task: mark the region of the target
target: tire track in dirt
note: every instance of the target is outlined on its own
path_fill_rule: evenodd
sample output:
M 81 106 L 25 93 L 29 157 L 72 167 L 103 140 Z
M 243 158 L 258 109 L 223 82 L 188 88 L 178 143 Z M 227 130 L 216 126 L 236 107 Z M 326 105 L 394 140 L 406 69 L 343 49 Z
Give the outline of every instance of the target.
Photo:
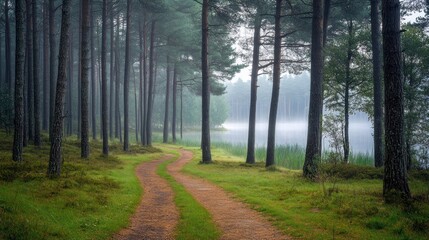
M 180 172 L 184 165 L 192 159 L 192 152 L 184 150 L 180 150 L 180 155 L 179 159 L 167 167 L 169 173 L 174 177 L 176 181 L 183 185 L 190 194 L 203 206 L 209 211 L 212 216 L 215 223 L 222 232 L 221 239 L 235 240 L 240 239 L 277 239 L 292 239 L 285 235 L 278 230 L 265 218 L 258 212 L 250 208 L 245 204 L 234 199 L 221 188 L 205 180 L 186 175 Z
M 164 156 L 156 160 L 140 164 L 136 169 L 136 174 L 143 189 L 144 189 L 144 193 L 140 203 L 133 216 L 132 216 L 130 225 L 122 230 L 114 236 L 114 239 L 122 240 L 153 239 L 167 240 L 168 239 L 174 239 L 175 231 L 179 218 L 179 213 L 174 201 L 174 193 L 168 182 L 155 173 L 160 164 L 172 158 L 174 155 L 164 155 Z

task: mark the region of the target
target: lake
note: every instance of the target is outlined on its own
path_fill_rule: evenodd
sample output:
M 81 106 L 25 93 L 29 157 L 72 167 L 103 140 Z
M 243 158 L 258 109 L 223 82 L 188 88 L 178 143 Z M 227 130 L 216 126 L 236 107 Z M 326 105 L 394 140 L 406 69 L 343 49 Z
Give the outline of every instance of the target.
M 276 145 L 298 145 L 305 148 L 307 136 L 307 121 L 292 121 L 290 122 L 279 122 L 276 126 Z M 373 149 L 373 130 L 370 122 L 360 121 L 351 121 L 349 134 L 350 136 L 350 148 L 355 153 L 368 153 L 372 155 Z M 247 144 L 248 127 L 248 123 L 231 122 L 223 123 L 224 131 L 211 131 L 211 142 L 225 142 L 235 144 Z M 260 122 L 256 124 L 256 132 L 255 145 L 261 147 L 266 146 L 267 141 L 268 123 L 264 122 Z M 184 140 L 199 141 L 200 139 L 200 132 L 184 132 L 183 135 Z M 329 144 L 328 139 L 324 138 L 323 143 L 323 149 L 329 149 Z

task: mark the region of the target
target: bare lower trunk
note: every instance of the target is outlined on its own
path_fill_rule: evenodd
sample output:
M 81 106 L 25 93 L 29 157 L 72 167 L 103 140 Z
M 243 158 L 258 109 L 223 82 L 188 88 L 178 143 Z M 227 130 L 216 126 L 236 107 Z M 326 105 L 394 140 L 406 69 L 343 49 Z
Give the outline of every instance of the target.
M 102 81 L 101 92 L 101 119 L 103 147 L 103 156 L 107 156 L 109 152 L 108 139 L 108 113 L 107 84 L 107 64 L 106 66 L 107 59 L 106 55 L 107 43 L 107 0 L 103 0 L 102 9 L 102 26 L 101 49 L 101 77 Z
M 56 69 L 55 71 L 57 54 L 56 53 L 56 42 L 55 17 L 55 0 L 49 0 L 49 39 L 50 53 L 49 68 L 50 88 L 50 98 L 49 96 L 50 102 L 49 127 L 50 139 L 52 143 L 52 132 L 54 112 L 55 101 L 56 81 Z
M 113 133 L 114 133 L 113 129 L 114 115 L 114 99 L 115 101 L 114 94 L 114 43 L 114 26 L 113 5 L 113 1 L 110 1 L 110 5 L 109 3 L 110 9 L 110 67 L 110 94 L 109 98 L 110 102 L 109 107 L 109 138 L 113 139 Z
M 280 72 L 281 50 L 281 22 L 282 4 L 282 0 L 276 0 L 275 30 L 274 56 L 273 75 L 273 82 L 272 95 L 270 109 L 268 131 L 268 136 L 267 147 L 266 162 L 265 166 L 267 167 L 271 166 L 275 164 L 275 134 L 277 114 L 278 103 L 280 86 Z
M 202 134 L 201 138 L 202 158 L 202 163 L 211 163 L 212 161 L 211 155 L 210 130 L 210 81 L 209 76 L 208 53 L 208 30 L 209 32 L 208 17 L 209 5 L 208 0 L 203 0 L 202 11 L 202 46 L 201 55 L 202 65 L 201 63 L 202 71 Z
M 49 127 L 49 114 L 50 110 L 49 103 L 49 90 L 50 86 L 49 81 L 49 64 L 50 66 L 49 59 L 49 9 L 48 0 L 44 0 L 43 7 L 44 5 L 43 12 L 43 90 L 43 109 L 42 130 L 46 131 Z
M 153 20 L 152 23 L 151 29 L 150 46 L 149 67 L 149 73 L 148 94 L 148 98 L 147 113 L 146 130 L 147 138 L 146 136 L 147 144 L 148 146 L 152 145 L 152 129 L 151 129 L 153 102 L 153 96 L 154 74 L 154 50 L 155 52 L 154 45 L 155 33 L 156 21 Z
M 94 36 L 94 17 L 92 12 L 94 8 L 94 4 L 93 0 L 91 0 L 90 5 L 91 10 L 90 11 L 90 39 L 91 69 L 91 120 L 92 138 L 95 140 L 97 137 L 96 115 L 96 75 L 95 77 L 96 69 L 96 63 L 95 65 L 96 57 L 95 53 Z
M 14 105 L 15 109 L 14 126 L 14 140 L 13 144 L 12 157 L 14 161 L 20 162 L 22 161 L 23 141 L 23 129 L 24 121 L 23 117 L 24 113 L 24 96 L 23 98 L 24 92 L 23 86 L 24 84 L 24 61 L 25 55 L 24 48 L 25 50 L 24 41 L 24 21 L 25 17 L 24 15 L 25 7 L 24 0 L 16 0 L 15 2 L 16 36 L 15 68 L 15 84 Z
M 308 122 L 307 141 L 305 159 L 303 170 L 304 177 L 314 179 L 317 173 L 317 162 L 321 156 L 321 143 L 320 139 L 321 135 L 321 126 L 323 103 L 323 50 L 323 0 L 313 0 L 312 38 L 311 57 L 311 75 L 310 100 Z
M 80 54 L 81 74 L 80 78 L 81 84 L 81 115 L 81 119 L 78 120 L 81 122 L 81 158 L 88 158 L 90 153 L 89 142 L 89 113 L 88 98 L 89 76 L 89 67 L 90 59 L 89 61 L 90 54 L 89 45 L 88 38 L 89 40 L 90 23 L 89 0 L 82 0 L 81 10 L 82 14 L 82 20 L 80 28 L 82 33 Z
M 33 73 L 34 75 L 33 68 L 33 40 L 32 7 L 32 0 L 27 0 L 26 10 L 26 41 L 27 61 L 27 103 L 28 111 L 26 112 L 28 120 L 27 131 L 29 140 L 32 141 L 34 140 L 34 78 Z
M 167 52 L 167 58 L 166 77 L 166 83 L 165 102 L 164 115 L 163 134 L 163 143 L 167 143 L 168 142 L 168 138 L 169 120 L 169 108 L 170 88 L 170 58 Z
M 176 129 L 177 121 L 176 123 L 177 115 L 177 73 L 178 69 L 177 64 L 175 64 L 173 78 L 173 102 L 172 121 L 172 137 L 173 143 L 176 143 Z
M 385 143 L 386 141 L 383 193 L 386 201 L 397 200 L 399 194 L 402 199 L 409 199 L 411 195 L 407 180 L 407 176 L 405 164 L 404 127 L 404 106 L 402 73 L 401 60 L 400 18 L 400 5 L 399 0 L 390 0 L 392 1 L 382 0 L 383 43 L 385 96 Z
M 41 146 L 40 125 L 40 109 L 39 78 L 39 42 L 37 26 L 37 5 L 35 0 L 32 1 L 33 7 L 33 36 L 33 70 L 34 92 L 34 146 Z
M 62 141 L 63 121 L 64 99 L 66 83 L 67 80 L 66 75 L 66 71 L 68 56 L 69 36 L 70 14 L 70 0 L 63 0 L 62 7 L 62 15 L 59 54 L 58 75 L 56 93 L 55 102 L 55 106 L 54 119 L 52 133 L 52 142 L 51 146 L 49 163 L 47 175 L 52 178 L 53 177 L 59 177 L 61 173 L 62 155 Z
M 125 55 L 124 81 L 124 145 L 123 150 L 128 152 L 129 148 L 129 99 L 128 101 L 129 95 L 129 74 L 130 68 L 129 64 L 130 58 L 130 51 L 129 47 L 130 43 L 130 19 L 131 1 L 127 0 L 126 26 Z

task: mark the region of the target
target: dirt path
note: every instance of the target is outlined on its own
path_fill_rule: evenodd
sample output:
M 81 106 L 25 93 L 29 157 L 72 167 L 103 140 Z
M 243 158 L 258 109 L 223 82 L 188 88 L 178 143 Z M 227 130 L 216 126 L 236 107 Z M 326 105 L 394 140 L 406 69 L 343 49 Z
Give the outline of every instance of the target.
M 192 177 L 179 173 L 183 166 L 192 159 L 192 152 L 184 150 L 180 150 L 181 155 L 179 159 L 168 166 L 168 171 L 177 181 L 183 185 L 190 194 L 202 205 L 210 212 L 216 224 L 222 232 L 221 239 L 229 239 L 233 240 L 242 239 L 290 239 L 290 237 L 284 235 L 270 224 L 261 214 L 256 211 L 251 209 L 246 205 L 234 199 L 222 189 L 209 182 L 202 179 Z
M 120 231 L 114 238 L 117 239 L 160 239 L 164 240 L 169 239 L 174 239 L 174 231 L 179 219 L 179 214 L 174 202 L 174 193 L 167 181 L 156 174 L 157 167 L 163 162 L 174 157 L 171 155 L 166 155 L 157 160 L 140 164 L 136 170 L 136 174 L 144 190 L 143 197 L 140 204 L 131 219 L 131 224 L 126 228 Z

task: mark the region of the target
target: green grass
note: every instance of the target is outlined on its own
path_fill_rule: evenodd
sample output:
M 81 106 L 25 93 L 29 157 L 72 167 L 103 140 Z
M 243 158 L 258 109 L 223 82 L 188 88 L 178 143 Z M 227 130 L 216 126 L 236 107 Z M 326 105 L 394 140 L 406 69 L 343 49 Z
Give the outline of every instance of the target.
M 173 160 L 162 163 L 156 173 L 167 180 L 170 184 L 175 194 L 175 202 L 180 212 L 180 219 L 177 228 L 177 234 L 176 239 L 181 239 L 185 240 L 190 239 L 219 239 L 220 233 L 214 224 L 210 215 L 207 210 L 198 203 L 185 189 L 182 185 L 176 182 L 172 176 L 167 173 L 167 165 L 171 163 Z M 176 153 L 178 152 L 163 148 L 163 151 L 172 153 Z
M 336 168 L 328 166 L 317 182 L 309 182 L 301 177 L 301 172 L 296 170 L 274 169 L 266 170 L 263 164 L 249 165 L 243 164 L 243 158 L 235 157 L 223 149 L 216 149 L 212 150 L 214 164 L 197 164 L 201 159 L 200 151 L 195 150 L 195 159 L 185 167 L 184 172 L 207 179 L 227 190 L 243 201 L 248 203 L 254 208 L 270 217 L 275 225 L 287 234 L 296 238 L 309 239 L 426 239 L 429 235 L 429 188 L 428 181 L 411 178 L 410 185 L 415 201 L 407 207 L 400 205 L 393 205 L 385 204 L 382 197 L 382 184 L 377 171 L 373 172 L 362 169 L 357 172 L 352 169 L 349 174 L 342 176 L 335 174 Z M 363 175 L 358 172 L 363 170 Z
M 0 239 L 107 239 L 120 229 L 126 226 L 139 201 L 142 192 L 134 172 L 135 166 L 141 162 L 150 160 L 160 155 L 155 148 L 143 149 L 134 146 L 131 154 L 121 154 L 118 150 L 115 156 L 104 158 L 101 154 L 101 143 L 95 141 L 91 143 L 91 157 L 88 161 L 80 159 L 79 141 L 68 139 L 64 140 L 64 162 L 61 177 L 53 180 L 46 178 L 49 148 L 46 143 L 39 150 L 30 145 L 24 149 L 24 156 L 25 162 L 18 164 L 12 162 L 10 154 L 11 144 L 11 137 L 1 134 L 0 139 Z M 112 146 L 112 150 L 120 149 L 120 146 Z M 43 142 L 47 142 L 46 135 Z M 144 152 L 148 154 L 135 154 Z
M 297 145 L 280 145 L 275 147 L 275 164 L 278 166 L 290 169 L 298 170 L 302 169 L 304 163 L 305 155 L 305 148 Z M 224 150 L 230 154 L 234 156 L 245 158 L 247 155 L 247 145 L 243 144 L 235 144 L 224 142 L 213 142 L 212 145 L 213 148 L 219 148 Z M 373 156 L 369 153 L 356 153 L 350 152 L 350 163 L 358 165 L 369 166 L 373 166 Z M 266 157 L 266 147 L 255 147 L 255 160 L 258 162 L 264 162 Z M 178 140 L 178 144 L 180 144 L 184 146 L 193 147 L 199 146 L 201 144 L 194 141 L 184 140 Z M 331 162 L 332 157 L 327 151 L 323 155 L 323 162 Z

